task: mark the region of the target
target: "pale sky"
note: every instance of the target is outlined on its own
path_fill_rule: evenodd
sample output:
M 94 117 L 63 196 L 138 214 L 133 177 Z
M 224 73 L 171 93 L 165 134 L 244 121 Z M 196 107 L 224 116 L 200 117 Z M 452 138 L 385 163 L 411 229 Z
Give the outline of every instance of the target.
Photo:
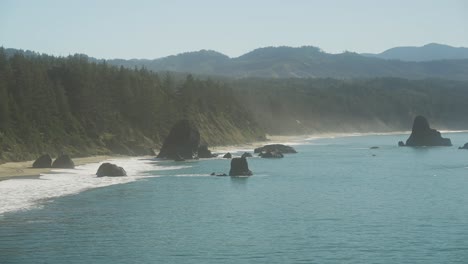
M 189 51 L 208 49 L 219 51 L 231 57 L 236 57 L 259 47 L 274 46 L 316 46 L 331 54 L 346 51 L 378 53 L 395 46 L 420 46 L 433 42 L 459 47 L 468 47 L 468 1 L 462 0 L 347 0 L 308 0 L 230 0 L 226 1 L 220 0 L 146 0 L 78 0 L 74 1 L 56 0 L 0 0 L 0 46 L 7 48 L 29 49 L 38 52 L 64 56 L 76 53 L 82 53 L 99 58 L 145 58 L 152 59 Z

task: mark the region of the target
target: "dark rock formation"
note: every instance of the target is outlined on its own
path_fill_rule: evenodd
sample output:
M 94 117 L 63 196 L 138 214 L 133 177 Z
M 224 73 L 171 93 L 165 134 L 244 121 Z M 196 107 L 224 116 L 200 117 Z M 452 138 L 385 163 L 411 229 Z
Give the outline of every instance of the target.
M 377 146 L 374 146 L 370 147 L 370 149 L 379 149 L 379 147 Z
M 398 144 L 399 147 L 405 146 L 405 143 L 403 141 L 399 141 Z
M 197 157 L 197 153 L 200 140 L 200 135 L 198 130 L 193 123 L 188 120 L 181 120 L 174 125 L 171 130 L 164 142 L 160 152 L 157 157 L 159 158 L 176 160 L 179 156 L 185 159 L 193 159 Z
M 243 153 L 241 157 L 243 158 L 252 157 L 252 154 L 247 152 L 246 152 L 244 153 Z
M 114 164 L 108 163 L 104 163 L 100 165 L 96 174 L 98 177 L 107 176 L 125 176 L 127 175 L 125 170 L 121 167 L 118 166 Z
M 417 116 L 415 119 L 413 124 L 412 133 L 406 142 L 406 146 L 452 146 L 450 139 L 446 138 L 442 138 L 440 132 L 434 129 L 431 129 L 428 122 L 425 117 L 421 116 Z
M 459 149 L 468 149 L 468 143 L 465 143 L 463 147 L 459 147 Z
M 264 147 L 256 148 L 254 151 L 254 153 L 271 152 L 279 152 L 284 154 L 291 153 L 297 153 L 297 151 L 293 148 L 292 147 L 280 144 L 272 144 L 270 145 L 265 145 Z
M 36 159 L 32 166 L 34 168 L 51 168 L 52 164 L 52 159 L 49 154 L 45 154 Z
M 226 153 L 223 157 L 223 158 L 230 159 L 232 158 L 232 154 L 228 152 L 229 153 Z
M 214 172 L 209 175 L 214 176 L 229 176 L 227 174 L 223 173 L 216 173 Z
M 74 163 L 68 155 L 61 155 L 53 162 L 52 167 L 55 168 L 63 168 L 72 169 L 75 167 Z
M 259 154 L 259 156 L 263 158 L 283 158 L 284 156 L 281 152 L 275 151 L 266 151 Z
M 208 149 L 207 145 L 202 145 L 198 147 L 198 158 L 212 158 L 217 156 L 218 155 L 212 154 L 212 152 Z
M 249 170 L 248 165 L 246 158 L 233 158 L 231 161 L 231 167 L 230 169 L 229 176 L 251 176 L 252 174 L 253 173 Z

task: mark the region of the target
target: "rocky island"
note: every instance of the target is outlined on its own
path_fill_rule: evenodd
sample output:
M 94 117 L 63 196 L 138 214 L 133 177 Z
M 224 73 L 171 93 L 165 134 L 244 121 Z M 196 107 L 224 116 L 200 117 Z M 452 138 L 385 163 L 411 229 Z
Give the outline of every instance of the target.
M 448 138 L 443 138 L 440 132 L 434 129 L 431 129 L 428 122 L 426 118 L 422 116 L 418 116 L 414 119 L 411 136 L 407 140 L 405 146 L 452 146 L 451 140 Z M 403 145 L 400 143 L 398 144 L 401 146 Z

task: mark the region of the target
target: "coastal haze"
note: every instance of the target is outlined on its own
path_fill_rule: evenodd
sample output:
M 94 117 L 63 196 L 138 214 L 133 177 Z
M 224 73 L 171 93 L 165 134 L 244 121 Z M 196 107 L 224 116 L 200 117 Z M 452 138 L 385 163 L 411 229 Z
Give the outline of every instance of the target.
M 468 258 L 468 217 L 467 204 L 468 146 L 468 6 L 465 1 L 293 1 L 237 1 L 232 3 L 204 0 L 195 2 L 153 1 L 117 2 L 119 1 L 4 1 L 0 5 L 0 263 L 311 263 L 465 263 Z

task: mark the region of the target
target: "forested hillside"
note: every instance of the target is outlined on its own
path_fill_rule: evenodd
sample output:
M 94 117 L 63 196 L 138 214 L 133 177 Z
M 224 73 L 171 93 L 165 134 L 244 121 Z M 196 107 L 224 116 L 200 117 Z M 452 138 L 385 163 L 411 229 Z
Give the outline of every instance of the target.
M 198 123 L 202 136 L 202 141 L 209 144 L 232 144 L 254 140 L 265 134 L 258 127 L 250 114 L 235 100 L 231 90 L 220 83 L 208 80 L 199 80 L 189 75 L 183 82 L 178 82 L 169 75 L 160 76 L 143 69 L 133 70 L 111 66 L 105 63 L 90 63 L 87 58 L 78 55 L 65 58 L 58 58 L 47 56 L 26 56 L 19 54 L 7 57 L 3 48 L 0 48 L 0 160 L 21 160 L 35 158 L 38 153 L 47 152 L 54 154 L 64 152 L 75 156 L 106 153 L 141 154 L 150 148 L 159 146 L 173 124 L 181 118 L 188 118 Z
M 183 118 L 188 118 L 198 125 L 204 143 L 211 145 L 225 145 L 257 140 L 267 134 L 298 134 L 342 132 L 383 132 L 409 130 L 416 115 L 425 115 L 434 127 L 441 129 L 468 129 L 468 82 L 435 79 L 411 80 L 392 78 L 381 78 L 348 80 L 309 78 L 270 79 L 266 78 L 222 79 L 199 78 L 187 75 L 152 72 L 144 68 L 130 69 L 110 65 L 105 62 L 89 62 L 89 57 L 78 55 L 61 58 L 36 54 L 29 56 L 19 53 L 7 55 L 4 49 L 0 49 L 0 161 L 31 159 L 44 152 L 55 154 L 63 152 L 76 156 L 112 153 L 141 155 L 147 153 L 149 148 L 158 148 L 174 123 Z
M 433 126 L 442 129 L 468 129 L 468 83 L 464 82 L 430 79 L 418 81 L 392 78 L 361 79 L 355 80 L 315 79 L 270 79 L 252 78 L 231 81 L 231 85 L 235 88 L 240 100 L 247 106 L 265 130 L 273 134 L 296 134 L 342 132 L 373 132 L 406 131 L 411 129 L 413 120 L 416 115 L 423 115 L 427 117 Z

